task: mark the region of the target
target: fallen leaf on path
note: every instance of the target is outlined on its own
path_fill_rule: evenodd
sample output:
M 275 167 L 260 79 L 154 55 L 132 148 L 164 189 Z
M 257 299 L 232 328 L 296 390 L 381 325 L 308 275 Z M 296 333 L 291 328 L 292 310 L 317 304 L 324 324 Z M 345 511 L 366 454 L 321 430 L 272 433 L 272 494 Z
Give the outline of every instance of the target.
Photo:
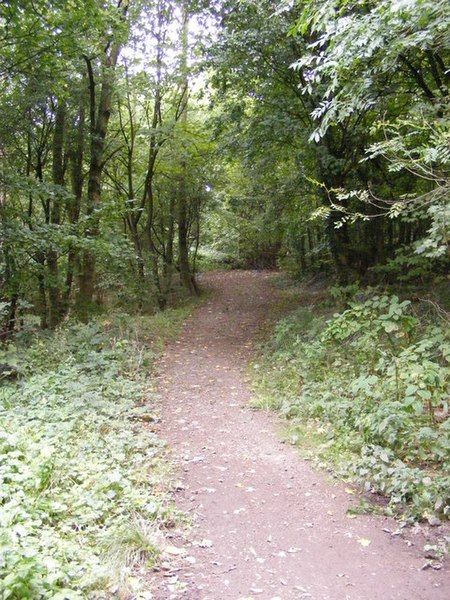
M 350 488 L 346 487 L 345 490 L 346 493 L 350 495 L 354 495 L 355 493 L 355 491 Z
M 186 553 L 186 551 L 182 548 L 174 546 L 168 546 L 162 551 L 166 554 L 173 555 L 173 556 L 182 555 Z
M 195 457 L 190 461 L 194 463 L 201 462 L 205 460 L 205 457 L 201 455 Z
M 200 541 L 195 541 L 194 540 L 193 545 L 197 546 L 201 548 L 209 548 L 213 546 L 213 542 L 212 541 L 207 539 L 204 539 Z
M 440 519 L 434 515 L 428 515 L 427 518 L 429 525 L 433 527 L 437 527 L 441 525 L 442 523 Z
M 358 543 L 364 547 L 366 547 L 370 545 L 371 544 L 371 540 L 365 538 L 361 538 L 357 540 Z

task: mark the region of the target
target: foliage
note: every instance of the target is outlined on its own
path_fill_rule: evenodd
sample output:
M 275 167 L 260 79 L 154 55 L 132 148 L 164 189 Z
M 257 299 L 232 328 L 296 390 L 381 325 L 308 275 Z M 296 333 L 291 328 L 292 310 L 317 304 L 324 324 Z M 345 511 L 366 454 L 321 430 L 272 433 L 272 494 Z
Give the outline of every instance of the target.
M 153 2 L 55 0 L 51 2 L 14 0 L 0 8 L 0 38 L 5 42 L 0 62 L 1 109 L 4 116 L 0 128 L 2 168 L 0 174 L 0 300 L 9 303 L 0 330 L 0 338 L 11 338 L 23 313 L 19 309 L 26 301 L 40 318 L 42 328 L 54 328 L 73 312 L 86 320 L 104 303 L 150 312 L 169 305 L 180 264 L 180 236 L 184 238 L 185 270 L 193 268 L 200 235 L 200 213 L 205 200 L 205 159 L 212 150 L 188 80 L 195 66 L 187 65 L 188 50 L 195 54 L 193 39 L 185 37 L 192 47 L 184 47 L 179 35 L 192 16 L 181 19 L 182 10 L 201 10 L 197 4 L 165 0 Z M 183 211 L 179 209 L 182 197 L 186 199 Z
M 322 124 L 312 137 L 319 139 L 334 122 L 342 122 L 355 110 L 373 108 L 380 101 L 379 92 L 388 93 L 386 75 L 398 76 L 403 66 L 419 87 L 421 92 L 430 98 L 445 96 L 445 73 L 440 74 L 448 47 L 448 25 L 450 14 L 447 2 L 430 0 L 392 0 L 368 3 L 364 0 L 358 0 L 351 4 L 341 0 L 322 0 L 318 2 L 307 2 L 303 4 L 301 15 L 291 33 L 310 34 L 309 52 L 294 64 L 297 69 L 308 68 L 306 88 L 311 92 L 315 84 L 322 84 L 322 100 L 312 116 Z M 419 65 L 413 64 L 418 59 Z M 427 65 L 429 73 L 424 70 Z
M 303 174 L 308 170 L 315 172 L 315 149 L 307 144 L 307 136 L 312 122 L 298 87 L 300 79 L 289 67 L 303 46 L 287 38 L 292 15 L 274 14 L 277 2 L 266 0 L 257 3 L 247 0 L 239 3 L 239 10 L 235 10 L 235 2 L 223 1 L 223 11 L 217 38 L 207 50 L 207 65 L 211 72 L 211 124 L 220 152 L 217 159 L 219 173 L 213 191 L 213 200 L 206 215 L 212 236 L 205 236 L 204 245 L 216 245 L 213 249 L 225 253 L 231 263 L 240 266 L 272 267 L 282 263 L 297 272 L 321 264 L 328 251 L 327 245 L 319 242 L 322 225 L 307 220 L 317 201 L 313 188 Z
M 71 325 L 47 335 L 22 332 L 17 341 L 2 352 L 2 361 L 14 366 L 20 376 L 17 383 L 2 383 L 0 406 L 0 523 L 0 597 L 6 599 L 114 597 L 113 589 L 126 589 L 128 578 L 139 564 L 152 565 L 158 555 L 158 530 L 170 525 L 177 516 L 161 492 L 164 487 L 158 479 L 158 468 L 163 444 L 153 432 L 151 424 L 157 420 L 153 386 L 147 375 L 152 368 L 154 354 L 142 341 L 167 339 L 165 324 L 173 330 L 170 311 L 163 322 L 147 317 L 134 322 L 128 317 L 83 325 Z M 134 593 L 139 597 L 140 581 L 134 579 Z M 174 320 L 180 323 L 181 311 Z
M 448 223 L 449 157 L 448 149 L 449 94 L 448 61 L 450 9 L 447 1 L 416 0 L 360 1 L 350 3 L 338 0 L 302 3 L 301 14 L 290 33 L 307 39 L 308 51 L 292 66 L 303 73 L 302 89 L 305 94 L 316 96 L 312 117 L 318 124 L 310 139 L 317 142 L 325 139 L 328 132 L 347 126 L 357 116 L 366 118 L 370 136 L 366 143 L 366 153 L 375 166 L 382 159 L 389 162 L 383 166 L 386 172 L 401 173 L 410 181 L 405 191 L 394 183 L 388 188 L 369 180 L 359 182 L 359 188 L 350 192 L 359 202 L 355 204 L 331 202 L 333 209 L 345 216 L 338 223 L 387 216 L 392 219 L 402 215 L 414 215 L 424 222 L 415 239 L 415 251 L 431 259 L 448 254 L 449 229 Z M 333 190 L 339 200 L 348 199 L 349 184 L 342 190 Z
M 280 2 L 273 0 L 223 0 L 215 2 L 80 0 L 12 0 L 0 7 L 0 37 L 5 43 L 0 61 L 1 111 L 0 236 L 0 302 L 5 302 L 0 331 L 1 339 L 13 337 L 27 304 L 41 319 L 41 328 L 54 328 L 75 312 L 87 320 L 104 302 L 144 312 L 169 305 L 179 281 L 188 294 L 196 291 L 194 276 L 199 253 L 229 265 L 259 267 L 283 266 L 298 274 L 333 269 L 342 285 L 380 272 L 371 268 L 387 264 L 390 275 L 413 276 L 415 268 L 404 261 L 400 269 L 390 268 L 399 249 L 408 248 L 423 258 L 424 270 L 433 271 L 448 259 L 448 64 L 447 2 L 427 0 Z
M 271 347 L 266 356 L 267 375 L 263 375 L 262 400 L 279 409 L 293 423 L 321 424 L 326 434 L 324 449 L 351 455 L 343 469 L 346 475 L 361 483 L 366 490 L 388 496 L 391 507 L 415 518 L 423 519 L 433 514 L 448 515 L 450 510 L 449 485 L 450 426 L 449 411 L 450 340 L 447 327 L 435 322 L 421 323 L 409 301 L 401 301 L 395 296 L 373 296 L 362 302 L 349 302 L 351 307 L 326 322 L 313 317 L 310 311 L 303 309 L 278 322 Z

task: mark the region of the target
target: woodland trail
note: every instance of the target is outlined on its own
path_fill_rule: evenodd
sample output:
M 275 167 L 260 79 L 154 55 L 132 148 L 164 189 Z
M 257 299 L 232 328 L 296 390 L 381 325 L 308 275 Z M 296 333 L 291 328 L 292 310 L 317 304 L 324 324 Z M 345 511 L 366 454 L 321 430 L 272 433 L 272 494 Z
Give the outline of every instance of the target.
M 170 570 L 156 574 L 153 582 L 156 600 L 175 598 L 194 600 L 345 600 L 448 600 L 450 596 L 450 574 L 448 570 L 420 569 L 424 565 L 423 546 L 426 542 L 421 533 L 410 539 L 388 534 L 398 528 L 391 519 L 363 515 L 350 519 L 346 510 L 355 499 L 348 495 L 343 484 L 329 479 L 301 458 L 294 448 L 282 444 L 277 434 L 276 416 L 250 410 L 247 405 L 250 398 L 246 370 L 252 351 L 252 342 L 276 302 L 276 290 L 270 285 L 271 273 L 230 272 L 207 275 L 206 284 L 214 290 L 211 299 L 193 313 L 178 341 L 170 346 L 160 364 L 160 386 L 163 399 L 161 434 L 170 444 L 182 484 L 174 499 L 179 508 L 189 513 L 195 521 L 188 540 L 172 539 L 172 545 L 184 547 L 185 553 L 175 557 Z

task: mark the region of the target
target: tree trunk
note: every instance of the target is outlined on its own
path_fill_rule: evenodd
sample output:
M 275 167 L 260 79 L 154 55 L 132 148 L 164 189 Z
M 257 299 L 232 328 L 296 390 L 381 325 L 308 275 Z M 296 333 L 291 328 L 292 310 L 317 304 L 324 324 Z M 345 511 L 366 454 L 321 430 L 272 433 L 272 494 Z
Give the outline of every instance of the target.
M 157 40 L 156 59 L 156 78 L 155 97 L 151 122 L 151 130 L 146 177 L 142 205 L 147 207 L 147 219 L 145 227 L 145 231 L 147 246 L 151 261 L 151 269 L 153 282 L 156 292 L 158 306 L 162 310 L 165 308 L 166 300 L 163 289 L 164 285 L 160 280 L 160 272 L 158 262 L 158 256 L 155 245 L 153 228 L 154 226 L 154 197 L 153 184 L 156 166 L 156 162 L 161 146 L 165 142 L 161 137 L 161 133 L 157 131 L 162 124 L 162 88 L 163 45 L 165 18 L 163 4 L 158 2 L 158 30 L 156 36 Z
M 56 250 L 50 249 L 47 254 L 48 282 L 49 327 L 53 328 L 58 325 L 62 317 L 61 298 L 59 284 L 59 275 L 58 254 Z M 53 162 L 52 166 L 53 178 L 53 183 L 62 189 L 64 186 L 64 139 L 65 117 L 65 107 L 63 103 L 59 103 L 57 108 L 55 121 L 53 141 Z M 56 228 L 60 225 L 61 213 L 60 207 L 62 200 L 61 196 L 57 193 L 54 198 L 50 213 L 50 224 Z
M 167 300 L 171 289 L 174 269 L 174 248 L 175 226 L 175 217 L 176 195 L 173 191 L 170 197 L 169 216 L 169 222 L 167 238 L 166 249 L 164 264 L 164 276 L 163 289 L 164 303 L 167 304 Z
M 302 233 L 299 241 L 300 249 L 300 262 L 301 270 L 303 275 L 306 273 L 307 269 L 306 256 L 306 252 L 305 237 Z
M 187 166 L 186 159 L 184 156 L 181 161 L 181 174 L 179 179 L 178 200 L 177 214 L 178 218 L 178 241 L 179 259 L 180 279 L 183 286 L 189 294 L 195 294 L 196 290 L 193 276 L 191 272 L 189 258 L 188 223 L 187 171 Z M 183 13 L 182 17 L 181 46 L 181 68 L 184 80 L 184 97 L 180 119 L 183 129 L 186 129 L 188 113 L 188 103 L 189 87 L 187 57 L 188 55 L 188 36 L 189 14 L 187 0 L 184 0 L 182 8 Z
M 99 218 L 96 212 L 100 208 L 103 170 L 105 165 L 105 152 L 106 136 L 112 108 L 115 70 L 122 45 L 118 42 L 113 42 L 106 47 L 103 60 L 99 98 L 96 92 L 96 85 L 91 59 L 85 55 L 89 85 L 90 107 L 90 156 L 87 193 L 87 214 L 91 219 L 91 225 L 87 235 L 93 240 L 99 235 Z M 84 252 L 81 263 L 80 284 L 78 305 L 81 309 L 82 316 L 86 317 L 89 307 L 93 301 L 96 279 L 96 257 L 94 251 L 90 250 Z M 124 19 L 128 10 L 128 3 L 120 0 L 118 6 L 121 11 L 121 18 Z
M 74 227 L 78 223 L 80 215 L 83 189 L 83 164 L 84 146 L 85 124 L 85 117 L 84 98 L 82 98 L 80 105 L 79 118 L 77 128 L 76 139 L 74 147 L 70 151 L 69 159 L 71 176 L 71 185 L 73 198 L 69 200 L 67 209 L 70 222 Z M 65 317 L 69 310 L 71 293 L 72 291 L 74 277 L 78 260 L 78 251 L 74 248 L 70 248 L 67 259 L 67 265 L 64 291 L 62 301 L 62 313 Z

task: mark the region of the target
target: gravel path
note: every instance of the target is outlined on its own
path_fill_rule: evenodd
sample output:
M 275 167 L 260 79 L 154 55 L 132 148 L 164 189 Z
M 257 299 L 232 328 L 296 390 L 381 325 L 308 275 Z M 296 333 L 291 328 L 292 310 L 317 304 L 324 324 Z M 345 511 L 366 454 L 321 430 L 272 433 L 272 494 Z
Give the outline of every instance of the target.
M 271 273 L 231 272 L 206 276 L 206 285 L 214 290 L 211 299 L 196 311 L 188 321 L 178 341 L 170 346 L 160 364 L 160 387 L 163 399 L 161 436 L 169 441 L 182 484 L 175 496 L 177 506 L 192 515 L 195 524 L 187 540 L 173 539 L 169 551 L 171 565 L 154 577 L 156 600 L 175 598 L 194 600 L 345 600 L 450 600 L 450 575 L 448 570 L 422 569 L 424 539 L 421 534 L 407 540 L 399 535 L 391 535 L 397 528 L 395 522 L 385 518 L 365 516 L 349 518 L 347 510 L 354 499 L 343 484 L 331 480 L 300 458 L 295 449 L 280 443 L 275 416 L 253 411 L 246 406 L 251 396 L 245 374 L 255 336 L 276 302 L 276 290 L 270 285 Z

